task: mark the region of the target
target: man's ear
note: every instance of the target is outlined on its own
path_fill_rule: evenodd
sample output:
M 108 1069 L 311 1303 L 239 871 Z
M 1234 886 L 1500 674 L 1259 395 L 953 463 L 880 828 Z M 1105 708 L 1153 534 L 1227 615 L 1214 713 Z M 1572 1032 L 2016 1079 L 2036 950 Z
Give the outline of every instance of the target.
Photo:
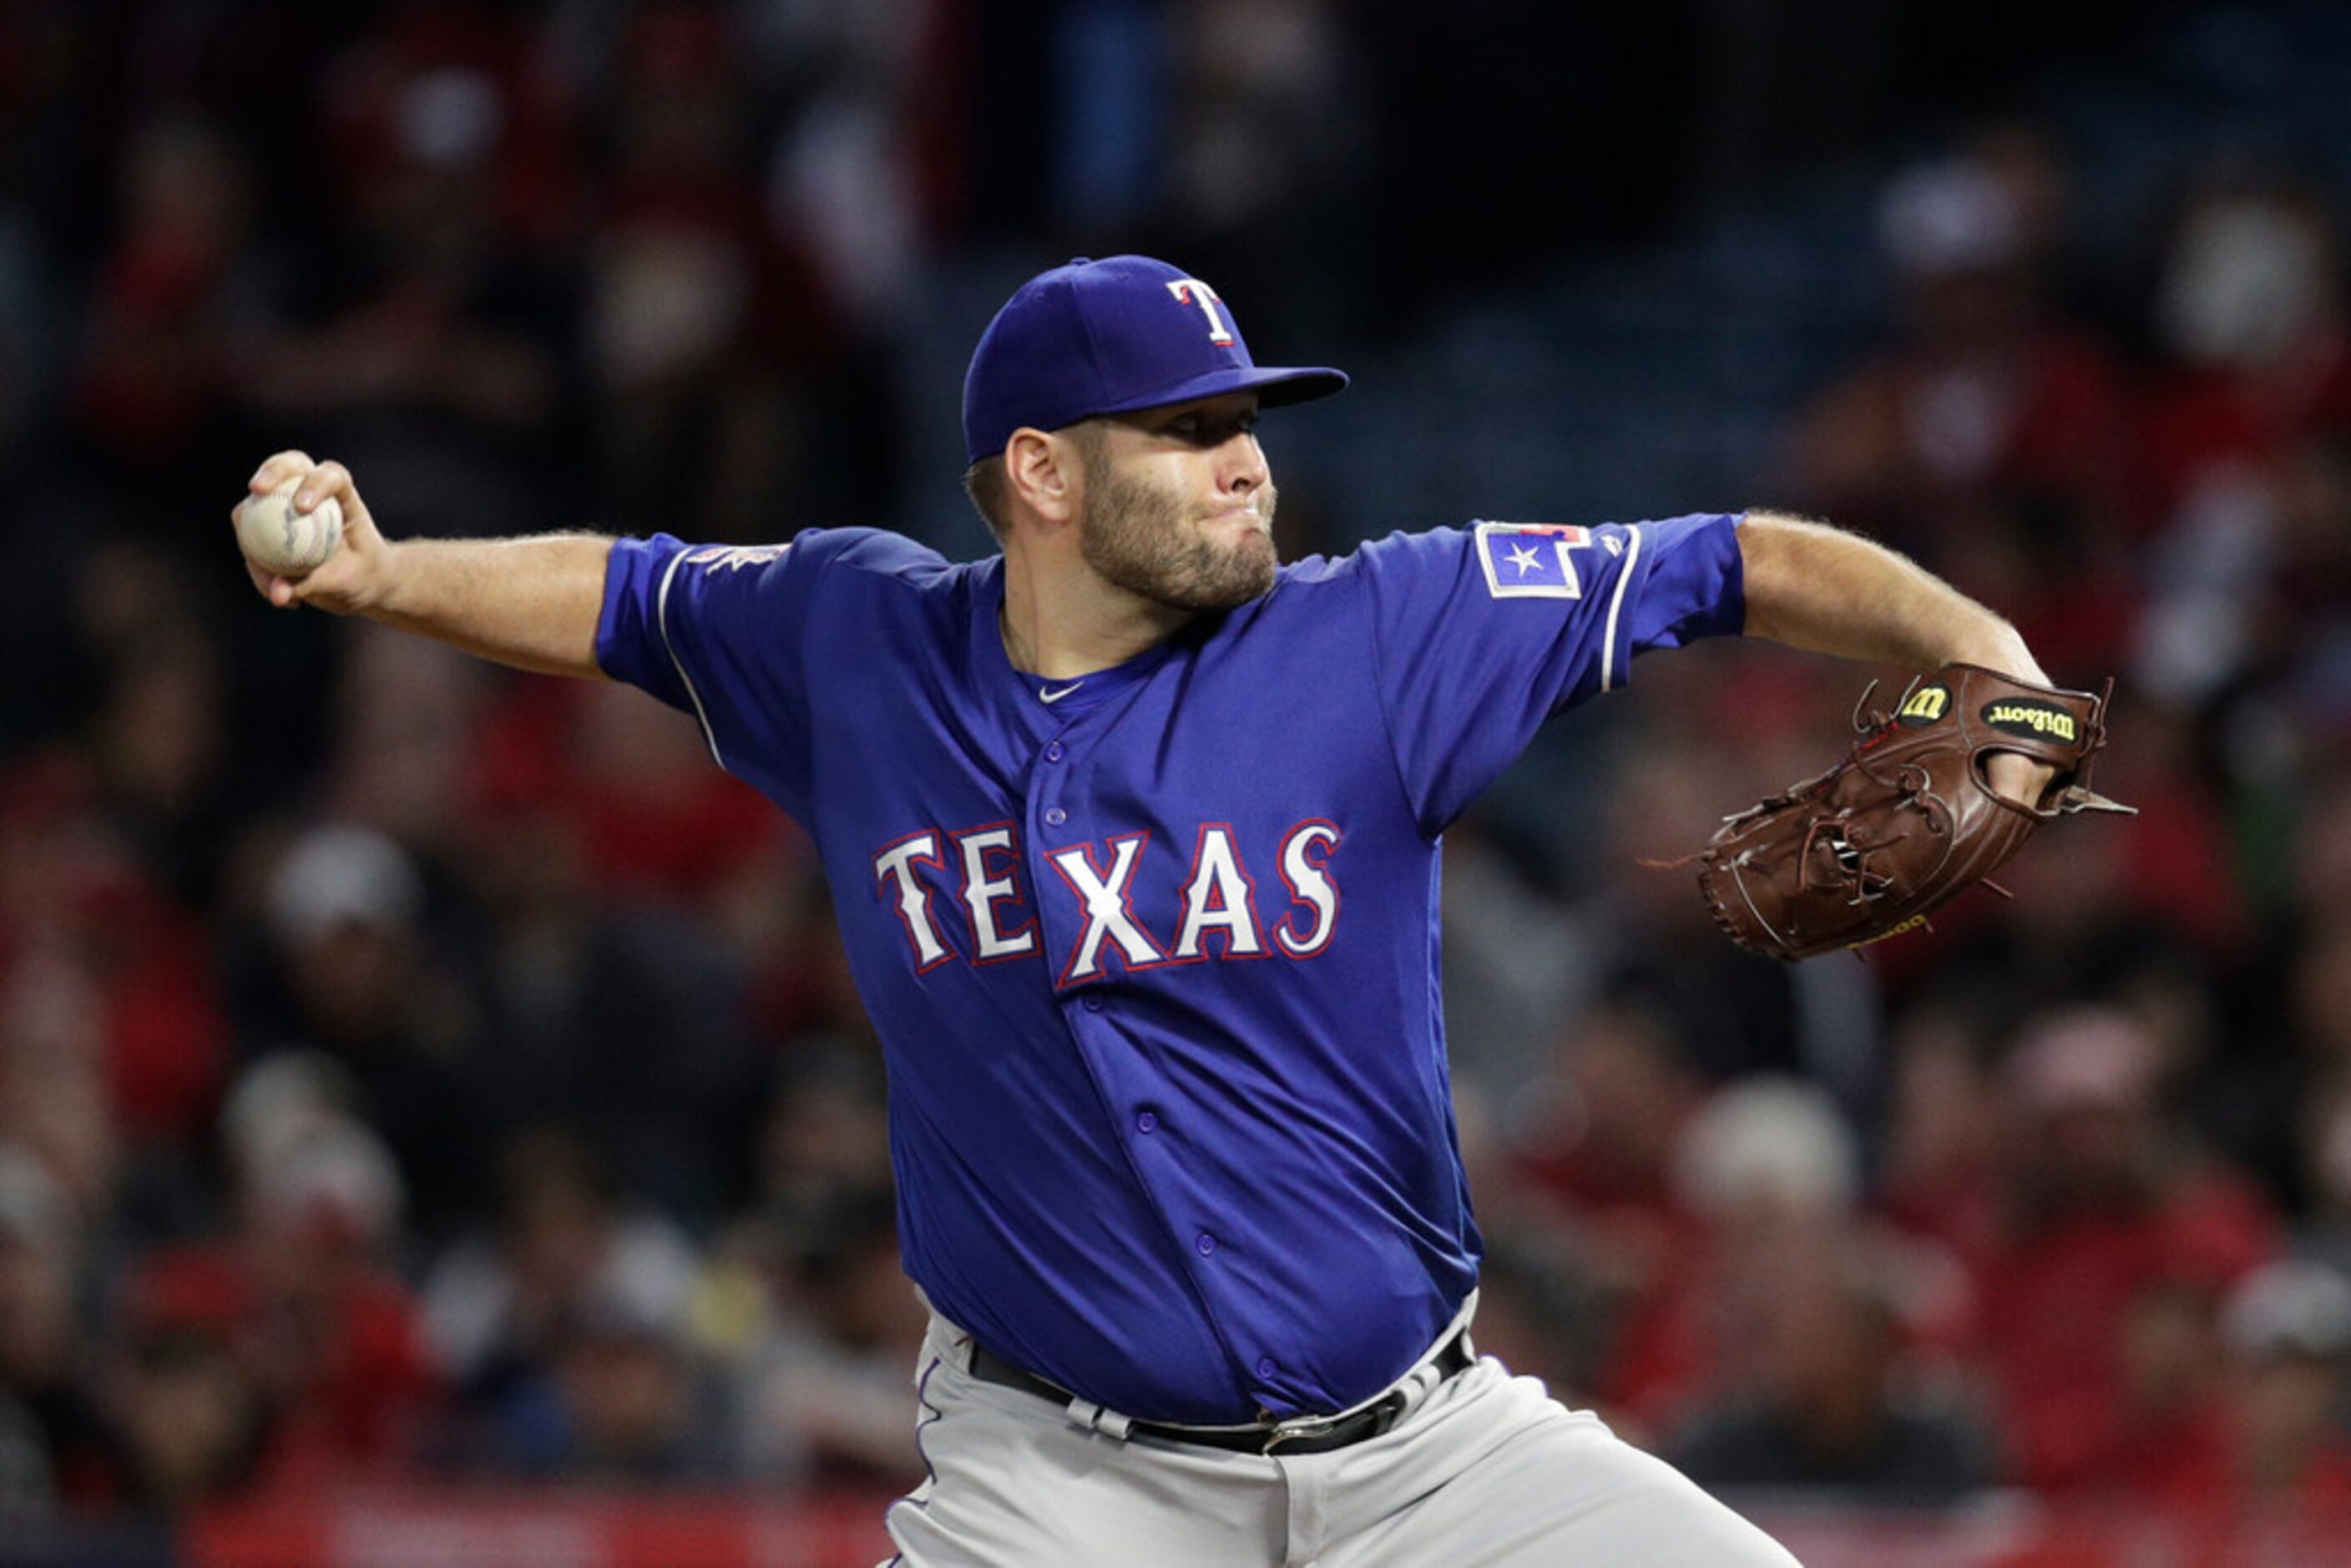
M 1008 489 L 1024 507 L 1050 523 L 1066 524 L 1075 519 L 1082 494 L 1081 464 L 1076 444 L 1067 438 L 1026 426 L 1015 432 L 1008 443 L 1005 460 Z

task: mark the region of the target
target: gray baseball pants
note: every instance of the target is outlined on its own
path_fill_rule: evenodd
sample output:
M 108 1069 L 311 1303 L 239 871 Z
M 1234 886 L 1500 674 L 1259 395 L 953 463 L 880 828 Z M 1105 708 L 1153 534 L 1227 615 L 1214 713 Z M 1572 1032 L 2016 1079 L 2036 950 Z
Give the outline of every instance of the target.
M 918 1371 L 919 1444 L 930 1478 L 889 1510 L 886 1523 L 904 1568 L 1443 1568 L 1452 1565 L 1589 1565 L 1593 1568 L 1792 1568 L 1793 1556 L 1668 1466 L 1617 1439 L 1595 1416 L 1564 1408 L 1534 1378 L 1512 1375 L 1489 1357 L 1431 1388 L 1426 1369 L 1408 1375 L 1417 1400 L 1387 1433 L 1328 1453 L 1290 1457 L 1240 1454 L 1138 1435 L 1123 1439 L 1079 1425 L 1048 1399 L 973 1377 L 968 1335 L 934 1316 Z

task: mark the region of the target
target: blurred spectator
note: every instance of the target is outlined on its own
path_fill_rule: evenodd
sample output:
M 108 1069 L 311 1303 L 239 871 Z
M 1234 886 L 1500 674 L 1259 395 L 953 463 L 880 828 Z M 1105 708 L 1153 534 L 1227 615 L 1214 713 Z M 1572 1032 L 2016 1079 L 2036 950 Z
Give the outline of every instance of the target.
M 1547 1112 L 1523 1128 L 1517 1177 L 1533 1208 L 1524 1223 L 1543 1216 L 1568 1234 L 1605 1323 L 1596 1364 L 1589 1369 L 1594 1399 L 1651 1419 L 1687 1390 L 1692 1375 L 1680 1314 L 1698 1270 L 1700 1225 L 1673 1185 L 1674 1159 L 1683 1127 L 1702 1099 L 1702 1087 L 1669 1020 L 1637 998 L 1627 998 L 1590 1011 L 1560 1038 L 1547 1083 Z
M 1962 1258 L 1980 1257 L 1992 1246 L 1998 1225 L 1996 1192 L 2001 1160 L 2002 1106 L 1978 1021 L 1954 1007 L 1919 1007 L 1907 1014 L 1894 1032 L 1891 1094 L 1883 1113 L 1883 1153 L 1877 1177 L 1876 1209 L 1898 1229 L 1949 1249 Z
M 624 1296 L 595 1298 L 559 1327 L 549 1350 L 555 1397 L 545 1443 L 517 1454 L 522 1475 L 638 1486 L 705 1485 L 737 1478 L 731 1393 L 694 1348 L 681 1316 L 659 1303 Z
M 1947 1361 L 1975 1332 L 1971 1291 L 1955 1256 L 1865 1226 L 1859 1218 L 1860 1149 L 1832 1099 L 1817 1086 L 1792 1078 L 1749 1077 L 1704 1095 L 1629 1014 L 1589 1019 L 1574 1068 L 1586 1124 L 1568 1157 L 1521 1166 L 1529 1194 L 1549 1201 L 1583 1276 L 1560 1300 L 1585 1293 L 1603 1327 L 1586 1375 L 1595 1404 L 1640 1427 L 1666 1434 L 1680 1427 L 1713 1387 L 1760 1377 L 1759 1364 L 1774 1353 L 1754 1333 L 1761 1301 L 1782 1291 L 1782 1271 L 1809 1249 L 1869 1245 L 1880 1267 L 1897 1262 L 1904 1346 Z M 1505 1241 L 1523 1234 L 1543 1209 L 1500 1207 Z
M 219 436 L 231 367 L 225 343 L 230 293 L 241 284 L 253 172 L 235 145 L 201 118 L 183 112 L 163 114 L 135 131 L 119 184 L 122 208 L 112 249 L 99 283 L 74 394 L 80 425 L 99 455 L 156 482 L 141 500 L 157 499 L 193 477 L 203 441 Z M 153 507 L 131 508 L 133 522 L 156 516 Z
M 542 678 L 513 682 L 487 709 L 456 749 L 472 762 L 472 809 L 490 819 L 483 830 L 495 834 L 506 815 L 547 810 L 561 814 L 579 841 L 592 898 L 716 917 L 752 883 L 758 896 L 773 896 L 776 872 L 790 865 L 804 841 L 789 822 L 749 786 L 716 767 L 695 722 L 615 683 L 580 683 Z
M 837 299 L 860 335 L 887 340 L 899 330 L 924 263 L 923 117 L 954 109 L 959 85 L 940 79 L 966 67 L 962 58 L 923 58 L 953 10 L 926 0 L 820 0 L 817 3 L 747 7 L 742 24 L 758 51 L 758 79 L 770 89 L 786 83 L 793 104 L 767 155 L 768 221 L 784 236 L 799 235 L 831 298 Z
M 236 1495 L 254 1484 L 270 1427 L 266 1395 L 257 1375 L 238 1353 L 235 1341 L 248 1304 L 233 1270 L 218 1259 L 182 1253 L 164 1256 L 142 1266 L 130 1288 L 100 1375 L 101 1398 L 120 1459 L 111 1502 L 118 1508 L 173 1516 Z
M 288 1046 L 321 1051 L 347 1070 L 359 1087 L 361 1115 L 387 1141 L 418 1222 L 435 1234 L 479 1203 L 480 1132 L 485 1123 L 478 1043 L 482 1008 L 439 954 L 427 921 L 426 885 L 413 860 L 393 841 L 370 829 L 330 824 L 306 831 L 287 849 L 269 876 L 265 898 L 272 961 L 246 1014 L 249 1054 Z
M 879 1052 L 854 1040 L 819 1036 L 800 1039 L 779 1066 L 755 1146 L 754 1196 L 747 1216 L 760 1246 L 789 1260 L 840 1249 L 843 1213 L 865 1214 L 858 1201 L 889 1187 L 891 1174 L 885 1080 Z
M 2237 1041 L 2227 1061 L 2213 1063 L 2203 1095 L 2208 1123 L 2233 1157 L 2265 1179 L 2289 1207 L 2318 1229 L 2340 1230 L 2351 1191 L 2332 1164 L 2330 1124 L 2351 1084 L 2351 908 L 2342 874 L 2351 853 L 2351 796 L 2335 778 L 2324 774 L 2299 785 L 2307 798 L 2297 831 L 2287 842 L 2295 863 L 2293 889 L 2272 914 L 2276 935 L 2259 948 L 2233 998 Z
M 2339 278 L 2339 237 L 2330 204 L 2297 178 L 2273 170 L 2250 169 L 2208 175 L 2188 190 L 2159 256 L 2152 325 L 2168 363 L 2147 396 L 2137 434 L 2140 517 L 2147 528 L 2175 523 L 2199 506 L 2218 503 L 2205 489 L 2265 483 L 2269 468 L 2302 435 L 2323 429 L 2341 433 L 2351 419 L 2351 353 Z
M 842 303 L 810 261 L 794 205 L 767 206 L 748 168 L 755 106 L 737 13 L 717 6 L 654 4 L 631 16 L 601 130 L 608 156 L 586 281 L 584 342 L 598 444 L 604 461 L 602 500 L 617 528 L 641 533 L 674 525 L 677 497 L 693 497 L 697 538 L 765 539 L 790 532 L 789 519 L 863 498 L 886 463 L 886 420 L 876 416 L 875 367 L 853 355 Z M 820 162 L 831 152 L 807 144 L 778 154 L 788 171 L 795 152 Z M 841 464 L 854 455 L 872 459 L 857 486 Z
M 2031 204 L 2048 204 L 2046 183 L 2014 179 L 2017 165 L 1969 155 L 1912 167 L 1887 186 L 1879 209 L 1880 238 L 1901 292 L 1897 341 L 1827 389 L 1806 414 L 1796 439 L 1797 484 L 1804 497 L 1841 521 L 1922 551 L 1934 565 L 1944 544 L 1962 542 L 1987 524 L 1986 503 L 2004 499 L 2026 511 L 2007 525 L 2040 570 L 2065 581 L 2073 618 L 2096 614 L 2094 535 L 2115 503 L 2121 476 L 2123 401 L 2114 365 L 2091 337 L 2050 314 L 2033 225 L 2046 223 Z
M 1861 1148 L 1833 1100 L 1818 1086 L 1792 1078 L 1756 1076 L 1718 1089 L 1685 1125 L 1675 1155 L 1675 1184 L 1687 1210 L 1698 1222 L 1682 1260 L 1682 1290 L 1662 1308 L 1652 1336 L 1678 1349 L 1679 1381 L 1652 1392 L 1652 1406 L 1669 1428 L 1686 1417 L 1708 1387 L 1753 1388 L 1768 1383 L 1767 1366 L 1783 1349 L 1760 1330 L 1771 1301 L 1801 1282 L 1807 1262 L 1853 1254 L 1869 1266 L 1898 1321 L 1903 1350 L 1926 1365 L 1965 1340 L 1972 1325 L 1972 1296 L 1956 1260 L 1938 1249 L 1881 1229 L 1860 1213 Z M 1844 1262 L 1834 1262 L 1829 1272 L 1849 1272 Z
M 554 797 L 522 793 L 475 816 L 465 881 L 486 924 L 472 958 L 487 1038 L 497 1043 L 470 1062 L 465 1082 L 486 1120 L 501 1134 L 539 1120 L 565 1120 L 592 1137 L 622 1186 L 701 1228 L 715 1221 L 730 1194 L 736 1166 L 712 1129 L 738 1139 L 748 1124 L 758 1068 L 744 974 L 694 916 L 690 901 L 600 897 L 586 812 L 573 803 L 604 797 L 584 788 Z M 648 789 L 646 834 L 635 852 L 656 873 L 613 866 L 613 881 L 667 872 L 663 838 L 691 850 L 716 842 L 662 788 Z M 690 756 L 684 771 L 649 760 L 631 773 L 659 776 L 695 806 L 737 798 Z M 675 743 L 676 732 L 655 727 L 660 741 Z M 735 867 L 709 871 L 714 883 Z
M 1448 829 L 1445 836 L 1442 895 L 1447 943 L 1444 985 L 1447 1055 L 1457 1103 L 1475 1100 L 1474 1113 L 1489 1118 L 1506 1137 L 1543 1102 L 1525 1090 L 1541 1073 L 1546 1045 L 1562 1037 L 1574 999 L 1593 986 L 1566 908 L 1533 882 L 1521 857 L 1498 837 L 1475 810 Z M 1560 954 L 1559 961 L 1537 964 L 1525 961 L 1531 951 Z
M 473 846 L 466 836 L 468 793 L 479 764 L 480 727 L 502 679 L 491 667 L 442 645 L 366 622 L 348 628 L 332 695 L 327 776 L 320 781 L 333 819 L 384 834 L 428 865 L 461 863 Z
M 649 1108 L 672 1102 L 735 1149 L 748 1143 L 756 1101 L 756 1037 L 789 1037 L 814 1029 L 864 1026 L 807 839 L 748 786 L 716 768 L 693 722 L 618 685 L 532 679 L 515 682 L 486 710 L 464 745 L 468 768 L 471 880 L 501 923 L 532 927 L 567 899 L 573 915 L 600 906 L 593 941 L 648 951 L 655 974 L 606 974 L 604 986 L 651 986 L 671 1023 L 673 1053 L 648 1082 L 639 1041 L 597 1021 L 575 1032 L 570 1051 L 593 1062 L 600 1049 L 613 1052 L 598 1066 L 544 1076 L 528 1087 L 535 1100 L 601 1082 L 632 1122 L 619 1135 L 653 1144 Z M 662 1195 L 707 1210 L 719 1180 L 708 1157 L 714 1141 L 695 1135 L 689 1149 L 664 1148 L 631 1176 L 664 1184 Z M 525 882 L 502 868 L 523 856 L 507 846 L 517 838 L 542 841 L 552 862 Z M 664 950 L 674 943 L 692 944 L 691 955 Z M 538 889 L 525 904 L 516 902 L 523 886 Z
M 66 305 L 52 270 L 59 257 L 60 237 L 47 231 L 41 198 L 56 189 L 50 179 L 70 185 L 83 160 L 60 157 L 62 109 L 72 94 L 68 62 L 74 47 L 70 15 L 62 4 L 26 5 L 0 13 L 0 55 L 10 66 L 0 84 L 0 475 L 15 474 L 27 438 L 52 417 L 55 345 L 50 340 Z
M 920 1479 L 924 1469 L 906 1412 L 928 1314 L 901 1269 L 892 1197 L 885 1185 L 839 1188 L 825 1201 L 822 1213 L 804 1216 L 784 1265 L 789 1271 L 765 1332 L 736 1375 L 745 1381 L 749 1406 L 743 1460 L 749 1474 L 808 1485 L 901 1490 Z
M 69 760 L 60 759 L 0 809 L 0 870 L 11 895 L 0 911 L 0 1074 L 10 1096 L 28 1096 L 49 1104 L 36 1138 L 83 1200 L 104 1208 L 116 1170 L 96 1145 L 131 1143 L 132 1157 L 167 1161 L 193 1154 L 216 1092 L 225 1031 L 201 929 L 158 885 L 98 811 L 86 778 Z M 103 1134 L 64 1098 L 86 1089 L 94 1101 L 86 1110 L 105 1121 Z
M 93 1278 L 103 1278 L 140 1248 L 189 1233 L 207 1221 L 205 1198 L 182 1154 L 130 1136 L 110 1082 L 109 1006 L 99 977 L 70 956 L 36 951 L 25 954 L 6 977 L 7 991 L 0 1002 L 0 1134 L 37 1158 L 70 1204 Z
M 2351 1503 L 2351 1437 L 2343 1425 L 2346 1395 L 2351 1389 L 2351 1283 L 2333 1270 L 2310 1262 L 2282 1260 L 2246 1275 L 2224 1304 L 2220 1325 L 2231 1371 L 2227 1475 L 2212 1478 L 2245 1497 L 2272 1500 L 2289 1497 L 2304 1506 L 2339 1510 Z
M 576 513 L 585 476 L 566 460 L 563 360 L 571 344 L 573 292 L 550 253 L 573 215 L 563 127 L 532 67 L 529 34 L 517 18 L 437 0 L 396 5 L 338 66 L 322 104 L 334 204 L 287 240 L 295 246 L 276 289 L 235 345 L 239 402 L 264 426 L 293 426 L 371 475 L 370 501 L 396 534 L 511 532 L 515 518 Z
M 2346 1368 L 2351 1368 L 2351 1283 L 2324 1265 L 2278 1260 L 2248 1272 L 2227 1295 L 2216 1318 L 2189 1292 L 2168 1291 L 2142 1303 L 2126 1354 L 2170 1383 L 2170 1416 L 2130 1436 L 2122 1447 L 2123 1481 L 2148 1501 L 2203 1521 L 2208 1534 L 2223 1535 L 2231 1518 L 2298 1512 L 2312 1518 L 2339 1518 L 2351 1501 L 2351 1438 L 2343 1427 Z
M 747 1475 L 805 1485 L 841 1484 L 903 1490 L 920 1473 L 906 1399 L 927 1316 L 900 1265 L 892 1191 L 884 1079 L 878 1052 L 867 1041 L 815 1035 L 797 1040 L 780 1065 L 757 1141 L 754 1201 L 732 1231 L 695 1306 L 699 1339 L 728 1364 L 728 1377 L 745 1390 L 738 1461 Z
M 1338 259 L 1368 240 L 1370 223 L 1359 189 L 1374 128 L 1343 8 L 1323 0 L 1214 0 L 1174 10 L 1165 56 L 1170 80 L 1164 191 L 1157 204 L 1175 231 L 1170 246 L 1233 298 L 1251 300 L 1252 320 L 1274 324 L 1293 341 L 1328 340 L 1370 312 L 1369 290 L 1343 284 L 1349 272 Z
M 269 1458 L 272 1479 L 398 1476 L 411 1467 L 441 1391 L 426 1354 L 417 1302 L 390 1267 L 399 1237 L 402 1196 L 391 1156 L 374 1134 L 339 1113 L 324 1112 L 307 1128 L 250 1142 L 243 1150 L 237 1265 L 250 1281 L 258 1316 L 250 1341 L 254 1364 L 279 1420 Z
M 573 1134 L 543 1129 L 517 1136 L 499 1152 L 500 1219 L 496 1232 L 462 1239 L 434 1265 L 425 1285 L 425 1327 L 439 1364 L 465 1406 L 467 1423 L 456 1435 L 455 1462 L 505 1473 L 544 1475 L 560 1465 L 575 1439 L 564 1388 L 566 1352 L 585 1355 L 590 1402 L 624 1427 L 631 1419 L 624 1410 L 605 1411 L 596 1396 L 610 1391 L 620 1403 L 660 1379 L 637 1361 L 599 1362 L 593 1353 L 611 1346 L 594 1331 L 580 1338 L 583 1325 L 622 1329 L 622 1341 L 655 1330 L 662 1338 L 684 1323 L 702 1266 L 692 1243 L 674 1223 L 627 1201 L 596 1152 Z M 610 1386 L 596 1376 L 612 1371 Z
M 109 1498 L 112 1450 L 88 1383 L 99 1346 L 84 1332 L 81 1292 L 84 1241 L 66 1195 L 34 1156 L 11 1143 L 0 1143 L 0 1516 L 18 1519 L 66 1510 L 89 1510 Z
M 1999 606 L 2019 627 L 2044 666 L 2070 682 L 2115 666 L 2136 606 L 2135 563 L 2118 547 L 2113 528 L 2126 475 L 2126 393 L 2117 365 L 2093 332 L 2058 310 L 2061 265 L 2074 200 L 2063 164 L 2047 136 L 2019 121 L 1990 130 L 1957 154 L 1911 166 L 1886 186 L 1877 207 L 1878 236 L 1897 292 L 1895 340 L 1832 382 L 1802 414 L 1791 446 L 1796 491 L 1831 517 L 1907 549 L 1965 591 Z
M 1899 1307 L 1889 1283 L 1889 1260 L 1841 1238 L 1795 1250 L 1780 1260 L 1770 1288 L 1741 1301 L 1752 1314 L 1743 1327 L 1753 1341 L 1752 1386 L 1726 1390 L 1694 1417 L 1667 1453 L 1671 1461 L 1703 1486 L 1739 1492 L 1802 1493 L 1806 1500 L 1900 1506 L 1947 1505 L 1991 1484 L 1995 1473 L 1995 1438 L 1984 1422 L 1945 1387 L 1907 1385 L 1901 1375 Z
M 185 1157 L 200 1145 L 222 1069 L 226 1030 L 203 917 L 218 886 L 219 847 L 231 818 L 223 764 L 223 678 L 217 649 L 167 554 L 150 545 L 119 542 L 89 549 L 68 593 L 86 685 L 77 692 L 76 734 L 43 749 L 0 760 L 0 995 L 7 991 L 10 967 L 42 958 L 79 974 L 96 989 L 102 1071 L 110 1106 L 140 1156 Z
M 2210 1316 L 2220 1292 L 2277 1249 L 2277 1223 L 2249 1182 L 2199 1156 L 2161 1113 L 2158 1045 L 2126 1014 L 2085 1009 L 2037 1019 L 2018 1040 L 2003 1072 L 2008 1102 L 2001 1176 L 2000 1233 L 1990 1253 L 1977 1259 L 1989 1347 L 2017 1479 L 2041 1488 L 2111 1487 L 2162 1471 L 2209 1420 Z
M 1472 1153 L 1471 1186 L 1480 1201 L 1479 1218 L 1487 1249 L 1481 1264 L 1475 1341 L 1480 1354 L 1494 1355 L 1517 1373 L 1541 1378 L 1557 1397 L 1578 1408 L 1599 1403 L 1593 1391 L 1603 1374 L 1613 1303 L 1599 1293 L 1602 1283 L 1586 1266 L 1574 1237 L 1525 1219 L 1505 1200 L 1507 1190 L 1498 1179 L 1485 1179 Z
M 2304 1200 L 2294 1232 L 2294 1251 L 2351 1276 L 2351 1076 L 2335 1076 L 2307 1096 L 2289 1120 L 2297 1166 L 2295 1193 Z
M 172 898 L 193 909 L 206 907 L 218 891 L 218 860 L 232 816 L 225 750 L 232 730 L 225 688 L 227 677 L 215 640 L 191 617 L 166 612 L 123 629 L 117 643 L 100 654 L 103 683 L 89 721 L 88 752 L 108 818 L 133 846 L 143 870 Z M 162 560 L 131 561 L 131 549 L 97 552 L 89 576 L 169 569 Z
M 270 1061 L 254 1069 L 233 1096 L 238 1212 L 235 1232 L 221 1243 L 183 1245 L 149 1254 L 129 1281 L 127 1307 L 140 1351 L 126 1384 L 125 1427 L 132 1450 L 167 1473 L 142 1482 L 184 1501 L 232 1482 L 283 1487 L 398 1477 L 412 1468 L 437 1394 L 412 1298 L 387 1266 L 397 1238 L 401 1200 L 396 1173 L 380 1141 L 296 1080 L 317 1073 L 309 1065 Z M 202 1410 L 186 1448 L 166 1448 L 145 1427 L 182 1402 Z

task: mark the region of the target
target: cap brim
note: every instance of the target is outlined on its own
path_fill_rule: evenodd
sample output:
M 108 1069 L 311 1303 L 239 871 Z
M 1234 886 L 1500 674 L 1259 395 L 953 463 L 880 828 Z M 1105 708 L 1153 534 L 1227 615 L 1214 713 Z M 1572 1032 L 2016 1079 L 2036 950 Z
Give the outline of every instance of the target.
M 1337 393 L 1350 383 L 1346 373 L 1329 367 L 1228 367 L 1095 410 L 1099 413 L 1122 413 L 1186 402 L 1243 390 L 1258 391 L 1262 406 L 1281 406 L 1311 401 Z

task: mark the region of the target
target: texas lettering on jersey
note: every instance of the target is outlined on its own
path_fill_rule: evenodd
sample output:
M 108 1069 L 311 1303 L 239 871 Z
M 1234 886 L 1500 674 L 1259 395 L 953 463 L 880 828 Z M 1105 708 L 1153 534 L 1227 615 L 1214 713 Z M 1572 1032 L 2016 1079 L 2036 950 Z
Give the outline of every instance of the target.
M 1162 918 L 1155 932 L 1136 909 L 1135 883 L 1150 835 L 1143 831 L 1050 850 L 1041 858 L 1055 875 L 1044 895 L 1067 899 L 1079 934 L 1056 964 L 1056 988 L 1085 983 L 1116 967 L 1127 972 L 1215 958 L 1312 957 L 1326 949 L 1335 934 L 1341 898 L 1330 862 L 1343 836 L 1334 823 L 1316 818 L 1297 823 L 1270 846 L 1271 862 L 1288 898 L 1276 906 L 1265 904 L 1230 823 L 1201 823 L 1173 918 Z M 875 893 L 897 915 L 918 975 L 958 958 L 972 967 L 1044 956 L 1042 929 L 1019 869 L 1025 863 L 1016 823 L 1000 821 L 953 831 L 925 830 L 893 840 L 872 857 Z

